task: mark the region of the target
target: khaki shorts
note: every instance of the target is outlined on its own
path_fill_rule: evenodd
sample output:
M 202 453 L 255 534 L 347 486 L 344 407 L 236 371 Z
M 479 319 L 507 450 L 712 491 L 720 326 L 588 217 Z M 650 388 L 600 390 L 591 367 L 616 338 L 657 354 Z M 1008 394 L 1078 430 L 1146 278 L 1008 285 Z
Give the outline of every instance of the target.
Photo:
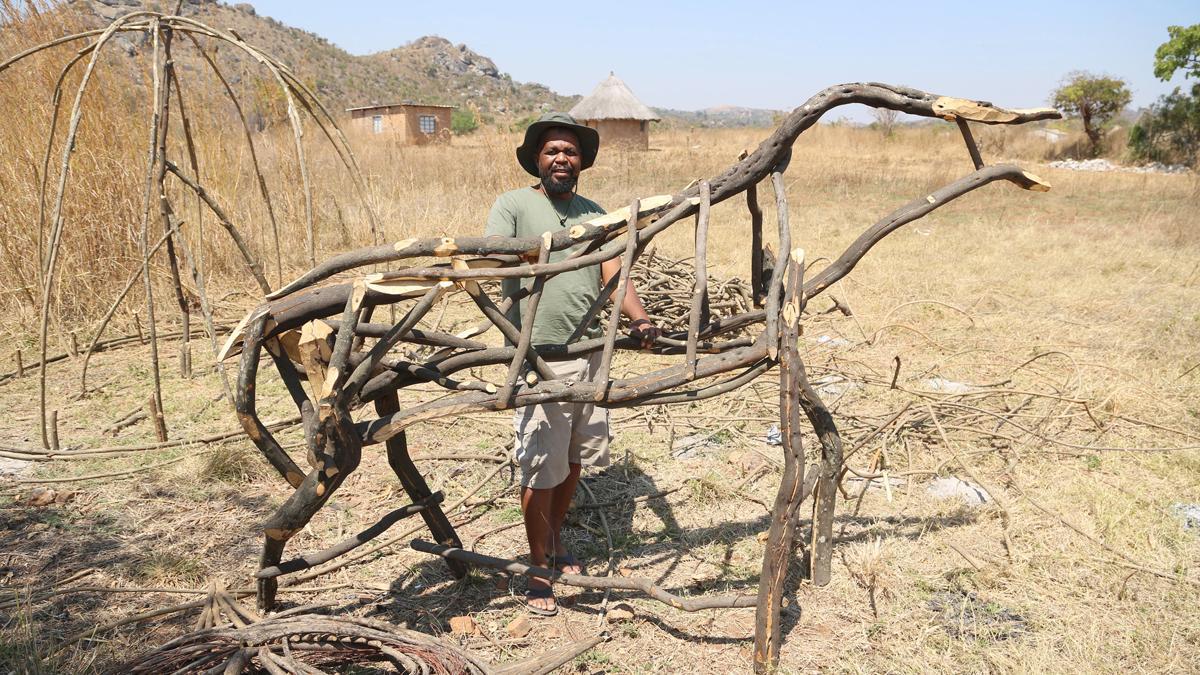
M 555 402 L 517 408 L 514 415 L 515 441 L 515 456 L 522 469 L 522 486 L 543 489 L 555 487 L 567 479 L 570 464 L 599 467 L 609 466 L 609 444 L 611 440 L 608 409 L 588 403 Z M 599 353 L 584 358 L 548 363 L 558 378 L 582 381 L 591 379 L 599 369 Z

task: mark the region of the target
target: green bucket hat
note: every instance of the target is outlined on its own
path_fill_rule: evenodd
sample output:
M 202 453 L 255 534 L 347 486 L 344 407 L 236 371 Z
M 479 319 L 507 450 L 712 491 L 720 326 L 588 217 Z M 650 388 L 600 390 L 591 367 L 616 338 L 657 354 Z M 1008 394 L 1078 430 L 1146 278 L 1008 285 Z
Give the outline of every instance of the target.
M 593 165 L 599 149 L 599 134 L 595 129 L 579 124 L 571 115 L 561 112 L 550 112 L 544 114 L 527 128 L 523 143 L 515 151 L 519 163 L 529 174 L 540 178 L 536 157 L 540 147 L 538 143 L 544 131 L 549 128 L 562 127 L 571 131 L 578 137 L 581 147 L 581 169 L 587 169 Z

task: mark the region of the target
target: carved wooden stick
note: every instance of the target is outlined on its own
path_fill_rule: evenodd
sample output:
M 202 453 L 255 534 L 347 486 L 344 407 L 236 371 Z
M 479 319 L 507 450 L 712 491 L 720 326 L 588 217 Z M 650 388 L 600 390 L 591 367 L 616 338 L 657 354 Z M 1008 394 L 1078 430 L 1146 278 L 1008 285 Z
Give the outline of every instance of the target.
M 529 350 L 538 306 L 543 288 L 546 281 L 546 276 L 539 276 L 534 279 L 531 292 L 522 319 L 522 326 L 520 336 L 516 346 L 516 352 L 511 362 L 503 385 L 499 392 L 498 401 L 506 405 L 518 381 L 519 372 Z M 537 263 L 544 264 L 548 261 L 552 236 L 549 231 L 542 234 L 542 245 L 539 251 Z
M 619 321 L 629 285 L 629 279 L 638 246 L 639 231 L 636 225 L 636 216 L 631 216 L 630 223 L 626 233 L 627 239 L 612 307 L 606 332 L 605 343 L 599 367 L 593 383 L 597 384 L 596 401 L 604 400 L 609 383 L 609 374 Z M 637 214 L 640 201 L 635 199 L 629 207 L 630 214 Z
M 779 346 L 778 329 L 780 299 L 783 294 L 784 274 L 788 266 L 781 261 L 775 268 L 769 283 L 766 305 L 766 335 L 768 355 L 771 359 L 777 359 Z M 778 170 L 771 173 L 772 185 L 776 196 L 778 223 L 778 239 L 781 252 L 790 251 L 790 232 L 788 208 L 782 175 Z
M 349 552 L 386 532 L 391 526 L 403 519 L 419 513 L 432 504 L 440 504 L 444 499 L 444 494 L 439 490 L 428 498 L 417 503 L 410 504 L 390 512 L 381 518 L 373 525 L 359 533 L 319 552 L 309 554 L 260 570 L 255 574 L 256 578 L 271 578 L 317 566 Z
M 801 304 L 798 295 L 802 287 L 803 251 L 797 248 L 787 259 L 787 291 L 783 309 L 783 327 L 780 338 L 781 353 L 779 398 L 780 402 L 780 422 L 784 459 L 783 473 L 772 510 L 758 593 L 756 617 L 754 668 L 757 673 L 772 672 L 778 664 L 781 643 L 780 610 L 790 563 L 799 505 L 804 500 L 804 455 L 797 397 L 797 390 L 800 361 L 797 345 Z
M 754 307 L 762 307 L 765 296 L 765 292 L 763 276 L 763 255 L 762 226 L 763 214 L 758 201 L 757 184 L 750 184 L 746 190 L 746 200 L 751 219 L 751 289 Z
M 708 181 L 700 181 L 700 202 L 695 231 L 695 283 L 690 307 L 686 353 L 686 360 L 694 378 L 696 363 L 696 351 L 701 322 L 701 310 L 707 302 L 707 267 L 706 263 L 707 247 L 707 235 L 711 202 Z
M 485 315 L 501 332 L 508 341 L 514 345 L 520 343 L 520 333 L 474 280 L 461 283 L 463 287 Z M 554 372 L 536 351 L 530 351 L 529 360 L 535 371 L 544 380 L 554 380 Z
M 262 343 L 262 336 L 267 320 L 265 315 L 252 321 L 247 328 L 235 391 L 235 407 L 242 427 L 267 460 L 292 487 L 299 487 L 305 475 L 283 450 L 257 415 L 255 400 L 256 379 L 260 356 L 259 349 Z
M 982 169 L 984 165 L 981 155 L 969 127 L 967 120 L 961 117 L 955 117 L 955 121 L 961 133 L 973 163 L 976 170 Z
M 343 401 L 347 403 L 357 395 L 383 357 L 401 339 L 423 318 L 448 288 L 454 285 L 450 282 L 439 282 L 430 289 L 406 314 L 403 319 L 382 336 L 378 340 L 362 361 L 354 369 L 340 395 Z M 339 338 L 342 331 L 348 329 L 353 330 L 358 326 L 348 327 L 343 324 L 339 329 Z

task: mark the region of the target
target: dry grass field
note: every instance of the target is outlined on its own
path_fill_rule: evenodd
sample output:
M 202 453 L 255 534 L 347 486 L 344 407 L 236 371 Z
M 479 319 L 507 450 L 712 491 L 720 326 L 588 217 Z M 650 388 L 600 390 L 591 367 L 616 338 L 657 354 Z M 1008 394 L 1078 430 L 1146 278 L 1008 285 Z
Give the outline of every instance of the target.
M 1045 195 L 998 184 L 976 191 L 887 238 L 833 292 L 854 314 L 824 313 L 829 297 L 815 299 L 804 322 L 803 356 L 851 446 L 900 412 L 900 422 L 856 450 L 847 464 L 858 473 L 887 472 L 869 484 L 848 474 L 839 508 L 833 582 L 818 589 L 796 577 L 786 616 L 781 671 L 1020 672 L 1190 672 L 1200 663 L 1200 523 L 1185 528 L 1179 505 L 1200 505 L 1200 187 L 1196 175 L 1066 172 L 1045 167 L 1046 150 L 1026 130 L 978 129 L 985 160 L 1017 162 L 1055 186 Z M 0 670 L 23 672 L 101 672 L 190 628 L 194 612 L 106 629 L 57 651 L 59 640 L 131 615 L 191 599 L 215 579 L 234 589 L 252 587 L 263 520 L 286 496 L 285 486 L 238 432 L 228 440 L 32 464 L 0 478 Z M 775 372 L 733 394 L 701 404 L 617 411 L 613 467 L 589 475 L 566 537 L 594 574 L 635 574 L 680 593 L 755 591 L 780 456 L 763 438 L 778 415 Z M 521 582 L 479 571 L 456 583 L 439 560 L 409 549 L 411 521 L 405 521 L 349 565 L 284 590 L 282 603 L 381 619 L 454 640 L 496 664 L 606 630 L 610 639 L 567 666 L 578 672 L 745 672 L 750 661 L 754 609 L 680 612 L 633 594 L 602 595 L 559 586 L 563 612 L 515 638 L 505 628 L 524 613 Z M 51 354 L 67 350 L 72 329 L 85 344 L 112 297 L 139 264 L 138 240 L 146 134 L 143 101 L 111 76 L 109 95 L 91 95 L 68 197 L 62 273 L 51 315 Z M 972 170 L 953 124 L 900 128 L 894 137 L 849 126 L 818 125 L 800 138 L 786 178 L 793 239 L 817 270 L 886 212 Z M 446 147 L 374 147 L 353 139 L 385 240 L 479 232 L 494 195 L 528 182 L 512 157 L 515 135 L 482 131 Z M 11 370 L 16 349 L 36 360 L 38 192 L 49 96 L 60 61 L 0 72 L 0 173 L 0 377 Z M 270 223 L 242 140 L 210 94 L 197 93 L 192 108 L 203 176 L 279 283 L 305 269 L 303 202 L 287 129 L 275 127 L 255 136 L 284 246 L 276 260 Z M 467 547 L 504 558 L 521 556 L 520 514 L 510 471 L 495 459 L 442 460 L 442 454 L 504 455 L 511 440 L 508 413 L 433 420 L 408 432 L 415 460 L 449 504 L 480 487 L 452 516 Z M 94 356 L 85 396 L 79 393 L 80 359 L 69 358 L 48 367 L 49 407 L 57 410 L 63 445 L 72 448 L 134 447 L 155 441 L 146 420 L 111 435 L 104 430 L 146 402 L 149 350 L 136 344 Z M 769 130 L 668 131 L 653 136 L 651 152 L 606 151 L 581 180 L 581 192 L 611 208 L 716 174 Z M 334 498 L 288 546 L 289 554 L 321 549 L 364 527 L 406 499 L 377 446 Z M 194 341 L 195 377 L 183 380 L 164 358 L 164 410 L 173 439 L 192 439 L 238 429 L 203 337 Z M 319 258 L 373 240 L 347 175 L 315 133 L 308 135 Z M 180 193 L 175 198 L 193 250 L 201 254 L 218 321 L 231 324 L 258 301 L 256 289 L 217 224 Z M 740 199 L 713 207 L 709 272 L 718 279 L 749 276 L 749 219 Z M 0 379 L 0 450 L 38 446 L 36 377 Z M 980 508 L 928 494 L 931 479 L 952 476 L 984 485 L 994 499 Z M 294 415 L 278 377 L 260 377 L 259 411 L 267 421 Z M 681 223 L 658 239 L 657 252 L 678 259 L 691 255 L 691 228 Z M 154 277 L 162 331 L 178 330 L 162 259 Z M 440 320 L 444 329 L 477 322 L 470 301 L 455 295 Z M 133 313 L 145 300 L 136 288 L 109 330 L 112 336 L 134 334 Z M 625 353 L 616 358 L 617 373 L 645 372 L 664 358 Z M 471 616 L 478 629 L 469 635 L 448 634 L 454 616 Z M 48 486 L 63 502 L 35 507 L 30 498 Z M 633 618 L 609 622 L 603 611 L 627 602 Z M 435 391 L 405 389 L 402 404 L 428 400 Z M 280 433 L 284 446 L 302 441 L 294 426 Z

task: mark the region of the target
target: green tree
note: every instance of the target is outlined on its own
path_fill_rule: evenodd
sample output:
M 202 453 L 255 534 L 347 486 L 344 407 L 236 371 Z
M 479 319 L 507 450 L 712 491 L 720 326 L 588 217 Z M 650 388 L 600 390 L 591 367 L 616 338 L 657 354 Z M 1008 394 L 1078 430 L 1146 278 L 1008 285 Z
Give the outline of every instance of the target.
M 1154 74 L 1161 80 L 1168 81 L 1179 68 L 1185 71 L 1185 77 L 1200 78 L 1200 23 L 1188 27 L 1178 26 L 1171 26 L 1167 28 L 1169 40 L 1158 47 L 1155 54 Z
M 451 114 L 451 130 L 457 135 L 465 135 L 474 132 L 478 127 L 478 122 L 473 111 L 468 110 L 454 109 Z
M 1129 148 L 1134 158 L 1171 163 L 1182 163 L 1194 167 L 1200 166 L 1200 82 L 1192 85 L 1190 93 L 1178 86 L 1173 92 L 1161 97 L 1138 121 L 1130 133 Z M 1168 26 L 1168 41 L 1159 46 L 1155 54 L 1154 74 L 1161 80 L 1169 81 L 1178 70 L 1183 70 L 1185 78 L 1200 78 L 1200 23 L 1188 27 Z
M 1099 76 L 1081 71 L 1070 73 L 1052 96 L 1052 104 L 1069 116 L 1079 118 L 1082 122 L 1093 155 L 1098 154 L 1101 138 L 1101 128 L 1131 102 L 1131 93 L 1123 80 L 1107 76 Z
M 1128 145 L 1132 156 L 1137 159 L 1172 164 L 1185 164 L 1192 167 L 1200 167 L 1200 84 L 1195 84 L 1190 95 L 1177 87 L 1171 94 L 1163 96 L 1145 112 L 1131 130 Z

